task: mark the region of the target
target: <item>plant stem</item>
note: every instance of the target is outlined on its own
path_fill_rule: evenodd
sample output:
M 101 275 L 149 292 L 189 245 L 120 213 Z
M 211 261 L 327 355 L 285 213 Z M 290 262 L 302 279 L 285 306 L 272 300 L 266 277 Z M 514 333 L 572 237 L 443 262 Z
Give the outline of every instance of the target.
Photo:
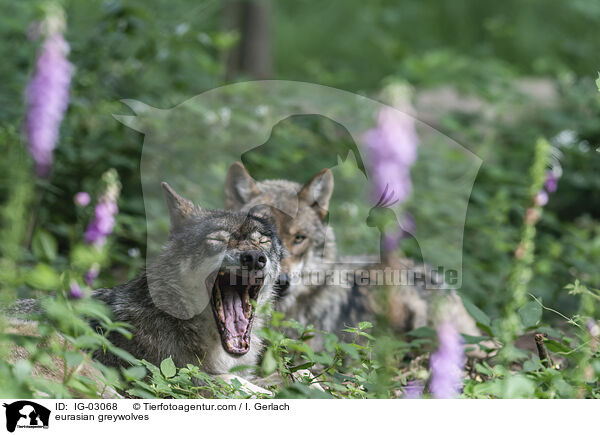
M 543 365 L 547 368 L 552 368 L 553 364 L 552 360 L 544 343 L 544 335 L 539 333 L 535 335 L 535 341 L 538 353 L 539 358 Z

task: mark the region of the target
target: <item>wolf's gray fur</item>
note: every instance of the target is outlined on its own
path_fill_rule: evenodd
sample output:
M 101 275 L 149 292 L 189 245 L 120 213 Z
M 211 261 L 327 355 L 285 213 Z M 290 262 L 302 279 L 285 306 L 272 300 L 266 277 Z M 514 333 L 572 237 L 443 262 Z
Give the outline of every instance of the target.
M 280 264 L 283 248 L 273 226 L 262 218 L 243 213 L 215 210 L 202 210 L 178 195 L 165 184 L 165 192 L 171 216 L 171 230 L 169 239 L 159 256 L 139 277 L 124 285 L 109 289 L 95 290 L 94 297 L 105 302 L 113 311 L 115 320 L 133 324 L 133 337 L 130 341 L 118 333 L 111 333 L 108 338 L 117 346 L 126 350 L 139 359 L 145 359 L 155 364 L 170 356 L 178 367 L 200 362 L 203 370 L 211 374 L 227 373 L 233 366 L 257 364 L 261 349 L 261 342 L 255 331 L 264 323 L 259 310 L 255 312 L 253 325 L 251 317 L 241 318 L 242 309 L 253 311 L 242 302 L 243 290 L 236 296 L 228 295 L 228 291 L 238 291 L 236 287 L 228 288 L 221 280 L 218 300 L 220 305 L 215 302 L 215 279 L 216 270 L 232 269 L 236 275 L 242 269 L 240 262 L 251 262 L 249 269 L 262 270 L 264 280 L 256 298 L 257 305 L 269 303 L 273 296 L 272 284 L 280 272 Z M 107 365 L 118 366 L 123 362 L 110 353 L 97 352 L 94 357 Z M 247 342 L 237 331 L 243 327 L 249 334 Z M 217 310 L 221 315 L 221 324 L 217 320 Z
M 253 179 L 241 163 L 234 163 L 229 169 L 225 189 L 225 201 L 227 209 L 251 211 L 267 216 L 274 221 L 281 239 L 289 254 L 282 262 L 282 277 L 320 273 L 341 276 L 341 281 L 334 284 L 327 281 L 314 284 L 305 279 L 292 279 L 283 285 L 283 291 L 276 304 L 276 308 L 304 325 L 312 324 L 318 329 L 339 334 L 346 327 L 365 320 L 373 321 L 378 314 L 384 315 L 392 328 L 399 332 L 405 332 L 422 326 L 435 324 L 435 315 L 441 305 L 446 316 L 451 315 L 461 332 L 471 335 L 479 335 L 475 322 L 466 311 L 458 295 L 452 291 L 435 292 L 444 294 L 438 298 L 430 291 L 425 289 L 425 280 L 435 283 L 440 281 L 431 270 L 408 259 L 392 259 L 390 264 L 374 264 L 366 259 L 354 258 L 349 262 L 336 260 L 336 246 L 333 232 L 327 228 L 325 220 L 334 182 L 330 169 L 322 170 L 304 185 L 286 180 L 267 180 L 258 182 Z M 373 285 L 359 281 L 354 274 L 362 270 L 380 270 L 386 266 L 422 277 L 413 284 L 398 286 L 388 292 L 383 300 L 378 297 Z M 318 348 L 321 344 L 312 342 Z M 340 273 L 349 269 L 350 273 Z M 442 303 L 434 303 L 434 298 Z

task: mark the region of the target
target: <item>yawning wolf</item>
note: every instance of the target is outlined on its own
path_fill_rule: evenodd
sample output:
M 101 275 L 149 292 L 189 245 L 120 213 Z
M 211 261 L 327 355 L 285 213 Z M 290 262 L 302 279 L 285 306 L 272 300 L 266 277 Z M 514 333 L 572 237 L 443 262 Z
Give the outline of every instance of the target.
M 94 290 L 94 298 L 105 302 L 112 312 L 115 321 L 125 322 L 133 326 L 131 340 L 117 332 L 109 332 L 108 339 L 114 344 L 139 359 L 144 359 L 156 365 L 170 356 L 178 367 L 184 367 L 188 364 L 200 365 L 202 370 L 228 381 L 237 379 L 243 390 L 255 393 L 271 393 L 229 372 L 235 366 L 257 365 L 262 349 L 261 341 L 255 331 L 260 328 L 265 320 L 257 307 L 270 303 L 273 297 L 273 284 L 280 272 L 280 265 L 283 249 L 274 227 L 262 218 L 238 212 L 202 209 L 175 193 L 167 184 L 162 183 L 171 219 L 171 229 L 168 241 L 155 261 L 135 279 L 126 284 L 114 288 Z M 33 313 L 41 313 L 39 304 L 34 299 L 21 299 L 7 312 L 11 317 L 10 332 L 27 336 L 37 336 L 37 323 L 27 319 Z M 97 381 L 104 397 L 120 397 L 118 393 L 102 384 L 103 377 L 93 364 L 86 362 L 77 371 Z M 36 366 L 34 373 L 57 382 L 62 382 L 64 361 L 56 358 L 56 370 Z M 94 359 L 106 365 L 116 367 L 128 364 L 112 353 L 98 350 L 92 355 Z M 29 358 L 29 351 L 20 346 L 15 346 L 11 351 L 10 361 Z M 92 326 L 102 332 L 97 322 L 92 321 Z
M 111 342 L 140 359 L 145 359 L 157 365 L 170 355 L 178 367 L 201 362 L 202 370 L 212 374 L 227 373 L 233 366 L 257 364 L 261 348 L 261 342 L 255 331 L 264 321 L 256 307 L 270 302 L 273 296 L 273 284 L 279 273 L 283 249 L 274 227 L 262 218 L 244 213 L 202 209 L 175 193 L 167 184 L 163 183 L 171 220 L 170 238 L 157 258 L 139 277 L 124 285 L 110 289 L 95 290 L 94 297 L 105 302 L 113 312 L 115 320 L 133 324 L 133 338 L 129 340 L 117 333 L 108 335 Z M 118 366 L 122 362 L 111 353 L 96 352 L 94 357 L 106 365 Z

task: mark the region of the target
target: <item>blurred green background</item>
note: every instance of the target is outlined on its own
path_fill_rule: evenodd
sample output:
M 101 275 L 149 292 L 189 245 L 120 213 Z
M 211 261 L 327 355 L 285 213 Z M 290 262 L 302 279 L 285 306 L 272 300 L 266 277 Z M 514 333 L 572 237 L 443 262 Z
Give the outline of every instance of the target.
M 591 1 L 528 0 L 491 3 L 474 0 L 438 1 L 271 1 L 64 1 L 71 61 L 75 66 L 69 110 L 63 123 L 51 181 L 37 184 L 43 192 L 36 223 L 58 241 L 58 263 L 68 256 L 68 240 L 78 220 L 72 198 L 77 191 L 94 192 L 102 172 L 116 167 L 123 185 L 112 251 L 112 267 L 102 271 L 101 285 L 112 285 L 134 275 L 144 260 L 146 227 L 139 169 L 143 136 L 114 120 L 113 113 L 132 114 L 119 100 L 128 97 L 159 108 L 170 108 L 197 94 L 228 83 L 257 78 L 296 80 L 331 86 L 385 100 L 380 91 L 389 83 L 411 84 L 417 116 L 483 159 L 470 201 L 464 238 L 463 295 L 492 315 L 497 315 L 507 297 L 505 286 L 526 208 L 530 205 L 528 172 L 537 137 L 546 137 L 561 154 L 564 173 L 538 227 L 536 259 L 530 291 L 549 305 L 569 313 L 577 308 L 575 300 L 568 296 L 563 286 L 577 279 L 592 287 L 600 287 L 600 186 L 598 142 L 600 138 L 600 102 L 594 80 L 600 67 L 600 42 L 595 31 L 600 27 L 600 3 Z M 30 23 L 40 18 L 40 1 L 1 2 L 0 43 L 2 85 L 0 89 L 0 153 L 18 141 L 24 114 L 24 89 L 33 68 L 38 43 L 27 38 Z M 327 119 L 291 119 L 277 132 L 280 145 L 252 159 L 257 178 L 285 177 L 304 182 L 320 169 L 313 153 L 324 146 L 349 140 L 342 130 Z M 351 221 L 335 223 L 341 254 L 360 249 L 360 236 L 346 230 Z M 421 212 L 434 222 L 441 205 L 426 198 L 413 198 Z M 431 161 L 426 174 L 442 177 L 444 162 Z M 419 255 L 409 242 L 404 248 L 408 255 Z M 2 170 L 2 184 L 12 182 Z M 11 164 L 0 157 L 0 166 Z

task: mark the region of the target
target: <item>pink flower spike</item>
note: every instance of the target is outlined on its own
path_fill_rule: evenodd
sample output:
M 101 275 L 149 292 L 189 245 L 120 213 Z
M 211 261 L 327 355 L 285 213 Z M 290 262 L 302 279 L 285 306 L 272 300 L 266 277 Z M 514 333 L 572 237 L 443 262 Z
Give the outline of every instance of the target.
M 363 137 L 366 147 L 368 159 L 367 163 L 372 183 L 372 197 L 377 203 L 374 208 L 379 207 L 388 208 L 392 205 L 405 203 L 411 195 L 413 190 L 411 178 L 411 169 L 418 157 L 419 138 L 417 132 L 414 119 L 411 115 L 414 111 L 410 103 L 410 90 L 407 86 L 400 84 L 389 86 L 386 90 L 391 96 L 395 107 L 382 107 L 377 116 L 377 121 L 375 127 L 367 131 Z M 390 252 L 397 248 L 406 231 L 400 226 L 395 229 L 385 229 L 390 234 L 384 234 L 383 250 Z
M 104 173 L 102 179 L 106 182 L 106 189 L 98 199 L 94 212 L 94 217 L 86 229 L 84 236 L 86 242 L 100 248 L 105 244 L 108 236 L 112 233 L 115 223 L 115 216 L 118 212 L 117 202 L 121 187 L 116 171 L 112 169 Z
M 465 362 L 465 358 L 463 344 L 463 340 L 460 334 L 456 329 L 453 323 L 447 321 L 440 324 L 437 328 L 437 332 L 439 344 L 438 350 L 430 358 L 431 378 L 430 388 L 432 393 L 435 398 L 444 399 L 456 397 L 460 392 L 462 388 L 462 372 Z
M 61 32 L 63 26 L 55 23 L 63 24 L 60 17 L 51 16 L 46 19 L 46 37 L 36 61 L 35 72 L 27 87 L 26 94 L 27 113 L 25 123 L 25 130 L 29 151 L 35 162 L 35 169 L 38 176 L 47 178 L 50 174 L 53 160 L 53 153 L 59 137 L 59 128 L 68 106 L 69 98 L 69 90 L 73 69 L 67 58 L 69 47 Z

